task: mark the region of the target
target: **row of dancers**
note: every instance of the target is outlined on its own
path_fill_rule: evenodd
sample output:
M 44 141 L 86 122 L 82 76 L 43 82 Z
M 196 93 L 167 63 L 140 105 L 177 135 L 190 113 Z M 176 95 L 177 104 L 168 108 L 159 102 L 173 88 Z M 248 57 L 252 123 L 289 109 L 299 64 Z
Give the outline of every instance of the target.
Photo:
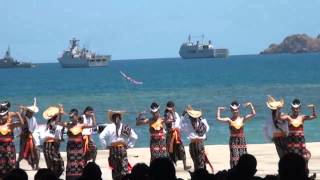
M 47 167 L 53 171 L 57 177 L 61 176 L 64 170 L 64 163 L 59 152 L 60 144 L 63 140 L 63 132 L 66 131 L 68 137 L 66 150 L 67 154 L 66 179 L 76 179 L 81 176 L 84 167 L 89 160 L 95 161 L 97 150 L 96 145 L 92 139 L 93 131 L 97 126 L 93 108 L 88 106 L 81 115 L 77 109 L 72 109 L 66 114 L 62 105 L 48 107 L 42 114 L 47 123 L 45 127 L 38 126 L 34 116 L 39 110 L 35 100 L 33 106 L 20 106 L 20 112 L 10 112 L 10 103 L 6 101 L 0 104 L 0 176 L 4 176 L 8 172 L 18 166 L 21 159 L 26 159 L 33 169 L 39 169 L 40 145 L 40 138 L 43 142 L 42 147 Z M 175 163 L 182 159 L 185 171 L 190 169 L 186 162 L 186 154 L 181 136 L 185 134 L 189 142 L 189 152 L 193 162 L 194 170 L 205 168 L 207 163 L 212 168 L 211 164 L 206 155 L 204 142 L 207 138 L 207 134 L 210 128 L 201 111 L 193 109 L 189 104 L 180 116 L 176 111 L 174 101 L 168 101 L 162 117 L 160 111 L 160 106 L 155 102 L 151 103 L 150 110 L 151 117 L 147 118 L 145 113 L 139 113 L 136 119 L 136 126 L 148 125 L 150 136 L 150 149 L 151 161 L 157 158 L 166 157 Z M 271 118 L 266 122 L 265 131 L 274 143 L 280 159 L 285 153 L 292 152 L 301 155 L 307 163 L 311 156 L 310 152 L 306 149 L 303 125 L 304 121 L 313 119 L 317 117 L 314 105 L 307 105 L 311 110 L 311 115 L 304 115 L 300 113 L 301 103 L 298 99 L 293 100 L 291 107 L 292 112 L 288 115 L 280 111 L 284 104 L 284 99 L 278 101 L 269 95 L 266 103 L 271 112 Z M 108 162 L 112 170 L 112 179 L 120 179 L 130 172 L 130 165 L 127 154 L 127 149 L 133 147 L 138 138 L 133 128 L 122 122 L 125 111 L 108 110 L 107 116 L 110 121 L 98 135 L 102 146 L 109 150 Z M 246 140 L 244 130 L 244 124 L 249 120 L 255 117 L 256 112 L 252 103 L 248 102 L 243 105 L 251 110 L 243 117 L 240 113 L 241 106 L 236 100 L 230 103 L 231 117 L 222 117 L 222 113 L 227 107 L 218 107 L 216 117 L 218 121 L 228 124 L 230 131 L 229 145 L 230 149 L 230 166 L 234 167 L 242 155 L 247 153 Z M 16 159 L 13 133 L 16 128 L 20 128 L 20 150 L 18 158 Z M 67 114 L 69 121 L 62 120 Z M 19 121 L 13 121 L 15 117 Z

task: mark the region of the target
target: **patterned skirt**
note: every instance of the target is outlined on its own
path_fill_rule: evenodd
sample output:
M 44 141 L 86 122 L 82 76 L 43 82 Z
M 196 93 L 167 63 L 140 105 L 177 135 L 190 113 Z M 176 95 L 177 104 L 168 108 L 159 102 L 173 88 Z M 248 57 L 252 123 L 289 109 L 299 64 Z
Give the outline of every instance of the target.
M 9 139 L 4 137 L 1 137 L 1 134 L 0 137 L 0 178 L 4 176 L 9 172 L 15 168 L 16 162 L 16 152 L 14 142 L 12 138 Z
M 43 145 L 43 151 L 47 167 L 49 169 L 58 177 L 60 177 L 64 170 L 64 163 L 59 151 L 59 143 L 57 142 L 44 142 Z
M 84 153 L 83 146 L 83 141 L 82 137 L 78 137 L 80 138 L 69 138 L 67 145 L 67 150 L 66 148 L 67 153 L 67 157 L 66 176 L 66 180 L 73 180 L 77 179 L 82 175 L 83 169 L 85 165 L 84 156 L 83 151 Z
M 310 159 L 311 155 L 311 154 L 306 148 L 305 139 L 304 134 L 300 133 L 292 133 L 294 134 L 289 134 L 289 136 L 287 138 L 288 153 L 295 153 L 301 155 L 307 162 Z
M 185 160 L 186 158 L 185 150 L 183 145 L 182 141 L 179 143 L 174 142 L 173 145 L 173 152 L 169 152 L 171 140 L 172 138 L 172 133 L 168 133 L 166 139 L 167 147 L 166 147 L 168 151 L 169 157 L 175 164 L 178 160 Z
M 20 136 L 20 145 L 19 160 L 24 159 L 26 159 L 29 165 L 35 168 L 35 167 L 39 162 L 39 158 L 37 148 L 35 144 L 35 142 L 32 135 L 30 134 L 24 134 Z
M 281 137 L 273 137 L 272 141 L 274 142 L 277 152 L 278 155 L 280 159 L 288 152 L 287 143 L 287 137 L 285 136 Z
M 229 142 L 230 156 L 230 167 L 232 168 L 237 165 L 238 162 L 240 158 L 243 154 L 247 154 L 247 151 L 246 140 L 244 136 L 230 136 Z
M 125 175 L 129 174 L 129 166 L 127 154 L 127 148 L 124 146 L 111 146 L 109 152 L 109 157 L 108 159 L 109 165 L 112 169 L 112 176 L 113 180 L 121 180 Z
M 86 162 L 90 160 L 91 160 L 95 161 L 97 154 L 97 149 L 96 145 L 91 138 L 91 136 L 86 136 L 88 135 L 84 136 L 83 135 L 84 141 L 84 155 L 85 153 L 84 159 Z
M 194 165 L 194 171 L 195 171 L 199 169 L 206 169 L 206 158 L 204 145 L 202 141 L 198 141 L 200 142 L 191 142 L 189 145 L 189 149 L 190 155 L 193 161 Z
M 166 157 L 168 157 L 166 146 L 166 140 L 164 136 L 162 135 L 157 136 L 151 135 L 150 140 L 150 148 L 151 158 L 150 162 L 157 158 Z

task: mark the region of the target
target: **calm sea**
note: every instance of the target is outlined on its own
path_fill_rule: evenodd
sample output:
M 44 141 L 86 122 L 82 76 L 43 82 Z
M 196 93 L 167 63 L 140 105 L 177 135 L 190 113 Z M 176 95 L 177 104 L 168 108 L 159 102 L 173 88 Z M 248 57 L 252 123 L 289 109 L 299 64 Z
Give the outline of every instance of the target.
M 200 59 L 182 60 L 177 58 L 112 61 L 108 67 L 99 68 L 62 69 L 59 64 L 40 64 L 37 68 L 27 69 L 0 69 L 0 88 L 0 99 L 8 99 L 12 104 L 15 111 L 20 104 L 31 105 L 33 97 L 37 97 L 40 112 L 36 115 L 40 123 L 46 123 L 42 118 L 42 112 L 46 107 L 60 103 L 64 104 L 65 110 L 68 111 L 72 108 L 77 108 L 81 111 L 88 105 L 92 106 L 96 111 L 97 118 L 99 123 L 107 123 L 106 114 L 107 109 L 128 110 L 123 121 L 133 127 L 139 135 L 137 147 L 145 147 L 149 145 L 148 127 L 144 126 L 135 127 L 135 117 L 137 112 L 148 110 L 150 103 L 155 101 L 160 103 L 163 112 L 167 100 L 172 100 L 176 102 L 177 109 L 180 113 L 187 104 L 191 104 L 194 108 L 202 110 L 211 127 L 208 137 L 207 144 L 228 144 L 229 132 L 227 125 L 217 122 L 215 118 L 216 108 L 220 106 L 226 106 L 235 99 L 242 103 L 250 101 L 255 105 L 257 113 L 256 117 L 245 125 L 245 132 L 248 143 L 266 143 L 262 130 L 265 120 L 270 118 L 270 113 L 265 104 L 268 93 L 278 98 L 283 96 L 287 102 L 283 112 L 290 112 L 290 101 L 295 98 L 301 98 L 303 105 L 303 113 L 307 114 L 311 113 L 305 106 L 310 103 L 320 105 L 320 76 L 319 72 L 320 64 L 320 54 L 311 54 L 289 55 L 254 55 L 232 56 L 225 60 Z M 306 141 L 319 141 L 320 137 L 320 120 L 305 122 Z M 119 72 L 121 70 L 137 80 L 144 81 L 143 85 L 133 85 L 124 80 Z M 242 107 L 241 114 L 245 114 L 249 111 Z M 229 116 L 231 112 L 227 111 L 222 115 Z

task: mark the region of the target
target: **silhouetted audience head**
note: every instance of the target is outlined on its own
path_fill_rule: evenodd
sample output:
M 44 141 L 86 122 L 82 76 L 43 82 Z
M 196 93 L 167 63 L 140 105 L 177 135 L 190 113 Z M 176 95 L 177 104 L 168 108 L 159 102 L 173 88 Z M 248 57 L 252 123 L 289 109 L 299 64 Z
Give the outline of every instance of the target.
M 176 180 L 176 173 L 175 168 L 172 162 L 167 158 L 158 158 L 154 160 L 153 160 L 150 165 L 150 173 L 149 175 L 151 180 Z
M 199 169 L 194 172 L 193 173 L 189 171 L 191 178 L 191 180 L 205 180 L 209 179 L 209 172 L 205 169 Z
M 102 173 L 100 168 L 99 165 L 98 165 L 94 162 L 89 162 L 85 167 L 83 170 L 83 171 L 82 175 L 80 179 L 84 179 L 97 180 L 102 180 Z
M 8 173 L 4 179 L 5 180 L 28 180 L 28 176 L 26 172 L 23 170 L 19 168 L 15 169 L 14 169 Z
M 45 168 L 42 168 L 38 170 L 34 177 L 34 180 L 58 180 L 58 179 L 54 173 L 49 169 Z
M 303 157 L 297 154 L 293 153 L 288 153 L 281 158 L 278 165 L 278 168 L 280 180 L 290 180 L 295 179 L 304 180 L 308 179 L 308 175 L 306 165 L 306 163 Z
M 149 167 L 144 163 L 138 163 L 136 164 L 135 164 L 131 171 L 130 179 L 133 180 L 147 180 L 149 176 Z
M 245 154 L 240 157 L 240 158 L 237 165 L 229 171 L 228 175 L 228 179 L 230 180 L 243 179 L 253 179 L 254 176 L 257 170 L 256 169 L 257 163 L 256 159 L 253 155 L 249 154 Z
M 245 154 L 241 156 L 236 167 L 241 173 L 243 175 L 247 177 L 253 177 L 255 174 L 257 170 L 256 169 L 257 165 L 257 161 L 255 157 L 253 155 L 249 154 Z

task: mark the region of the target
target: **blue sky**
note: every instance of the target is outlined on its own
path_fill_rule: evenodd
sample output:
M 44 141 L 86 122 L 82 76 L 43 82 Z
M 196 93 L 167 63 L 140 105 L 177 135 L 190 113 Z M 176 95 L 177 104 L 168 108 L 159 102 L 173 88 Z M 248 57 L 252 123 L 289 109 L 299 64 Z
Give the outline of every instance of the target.
M 320 24 L 319 15 L 320 1 L 316 0 L 303 1 L 299 0 L 225 0 L 221 1 L 211 0 L 163 0 L 159 1 L 151 0 L 92 0 L 88 1 L 76 0 L 0 0 L 0 55 L 1 57 L 9 44 L 13 55 L 19 59 L 25 59 L 35 62 L 57 62 L 56 58 L 68 45 L 68 40 L 75 36 L 80 40 L 80 44 L 101 54 L 110 54 L 116 59 L 162 58 L 169 57 L 178 57 L 178 51 L 181 43 L 185 41 L 188 34 L 197 35 L 204 34 L 207 39 L 211 39 L 215 47 L 224 47 L 229 48 L 231 54 L 256 54 L 274 42 L 278 43 L 282 41 L 285 36 L 298 33 L 306 33 L 312 36 L 320 34 Z

